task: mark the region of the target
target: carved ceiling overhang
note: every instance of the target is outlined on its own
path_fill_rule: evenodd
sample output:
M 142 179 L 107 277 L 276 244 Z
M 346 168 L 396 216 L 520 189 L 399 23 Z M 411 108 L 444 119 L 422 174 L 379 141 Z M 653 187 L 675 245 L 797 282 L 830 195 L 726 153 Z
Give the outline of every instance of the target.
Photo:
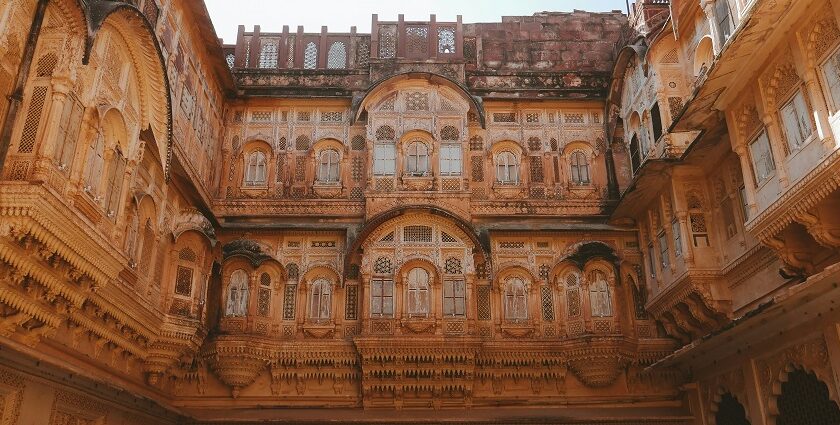
M 152 111 L 146 118 L 153 121 L 166 121 L 157 123 L 149 123 L 158 134 L 165 134 L 165 151 L 161 158 L 167 180 L 169 180 L 173 147 L 173 114 L 171 88 L 166 68 L 166 61 L 164 57 L 153 26 L 142 12 L 134 6 L 128 3 L 114 1 L 96 0 L 87 0 L 86 16 L 88 27 L 83 60 L 83 64 L 88 64 L 97 35 L 108 20 L 115 16 L 124 15 L 126 20 L 122 24 L 119 30 L 129 30 L 129 28 L 122 28 L 127 22 L 134 26 L 135 34 L 141 34 L 131 54 L 136 56 L 134 61 L 140 61 L 146 68 L 139 69 L 147 83 L 146 93 L 156 105 L 150 105 Z M 165 111 L 160 110 L 160 106 L 165 106 Z M 159 126 L 165 124 L 165 129 Z
M 413 80 L 420 80 L 427 81 L 429 84 L 445 86 L 462 95 L 471 105 L 470 109 L 476 113 L 482 128 L 486 128 L 486 114 L 484 109 L 483 100 L 479 97 L 472 95 L 467 87 L 456 81 L 443 75 L 426 72 L 419 72 L 413 71 L 389 76 L 373 83 L 367 90 L 361 93 L 354 94 L 351 107 L 351 126 L 355 123 L 367 109 L 371 99 L 377 98 L 377 95 L 384 90 L 388 90 L 389 86 L 400 81 Z
M 712 288 L 719 282 L 724 282 L 724 277 L 718 273 L 713 273 L 690 271 L 648 302 L 647 309 L 656 319 L 662 323 L 668 335 L 686 344 L 718 330 L 729 322 L 729 316 L 731 312 L 731 301 L 719 297 L 720 288 Z
M 268 248 L 255 241 L 246 239 L 239 239 L 226 243 L 222 248 L 223 261 L 236 257 L 241 257 L 247 259 L 255 268 L 264 262 L 273 258 L 269 252 Z
M 209 219 L 196 209 L 189 208 L 182 211 L 175 221 L 172 227 L 172 235 L 174 240 L 177 240 L 182 233 L 189 231 L 195 231 L 206 237 L 211 246 L 214 247 L 218 241 L 216 237 L 215 230 Z

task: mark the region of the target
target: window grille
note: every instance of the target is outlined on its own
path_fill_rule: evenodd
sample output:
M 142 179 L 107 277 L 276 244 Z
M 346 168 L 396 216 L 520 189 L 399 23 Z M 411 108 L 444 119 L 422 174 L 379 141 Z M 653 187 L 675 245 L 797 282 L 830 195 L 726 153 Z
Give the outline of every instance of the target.
M 270 315 L 271 294 L 271 290 L 266 288 L 260 288 L 258 292 L 258 301 L 257 312 L 259 316 L 266 317 Z
M 525 116 L 525 122 L 528 123 L 532 124 L 536 124 L 540 122 L 540 114 L 538 113 L 526 113 Z
M 459 241 L 458 239 L 445 232 L 441 232 L 441 242 L 446 243 L 458 243 Z
M 496 123 L 516 123 L 516 113 L 510 112 L 505 113 L 493 113 L 493 121 Z
M 554 306 L 552 292 L 551 287 L 547 286 L 542 286 L 540 289 L 541 301 L 542 315 L 544 321 L 550 322 L 555 320 Z
M 251 121 L 254 122 L 271 122 L 272 118 L 272 112 L 268 111 L 256 111 L 251 113 Z
M 404 230 L 404 234 L 403 238 L 404 242 L 413 243 L 432 243 L 432 228 L 428 226 L 418 225 L 411 225 L 409 226 L 405 226 Z
M 428 28 L 424 26 L 406 26 L 406 51 L 409 56 L 420 56 L 428 54 Z
M 358 68 L 364 68 L 369 66 L 370 52 L 370 46 L 368 41 L 359 41 L 357 47 L 357 54 L 356 59 Z
M 525 242 L 523 241 L 503 241 L 499 243 L 499 247 L 502 249 L 524 249 L 525 247 Z
M 483 150 L 483 139 L 479 136 L 475 136 L 470 139 L 469 145 L 471 151 L 479 151 Z
M 40 86 L 34 88 L 27 112 L 21 137 L 18 147 L 18 153 L 33 153 L 37 137 L 38 131 L 41 124 L 41 119 L 48 90 L 48 87 Z
M 328 53 L 327 69 L 342 69 L 347 68 L 347 52 L 346 45 L 340 41 L 335 41 L 331 46 Z
M 292 284 L 285 285 L 283 308 L 283 320 L 295 320 L 295 299 L 297 286 Z
M 459 140 L 459 132 L 457 128 L 451 125 L 447 125 L 442 128 L 440 134 L 441 140 L 448 141 L 455 141 Z
M 380 257 L 375 260 L 374 266 L 374 273 L 381 274 L 389 274 L 393 273 L 393 267 L 392 263 L 390 259 L 386 257 Z
M 316 69 L 318 56 L 317 47 L 314 42 L 309 42 L 306 47 L 304 53 L 304 60 L 303 69 Z
M 489 285 L 482 285 L 477 287 L 477 300 L 478 320 L 485 321 L 491 320 L 491 289 Z
M 294 159 L 296 160 L 295 165 L 295 181 L 299 182 L 303 182 L 305 179 L 305 174 L 306 158 L 302 156 L 299 156 Z
M 396 25 L 382 25 L 379 29 L 379 57 L 383 59 L 391 59 L 396 57 Z
M 445 54 L 451 54 L 456 53 L 455 33 L 455 29 L 448 27 L 438 27 L 438 53 Z
M 311 112 L 309 111 L 298 111 L 297 114 L 297 121 L 302 122 L 310 122 L 311 120 Z
M 260 284 L 261 286 L 270 287 L 271 285 L 271 278 L 269 274 L 267 273 L 262 273 L 260 277 Z
M 380 238 L 380 242 L 394 242 L 394 232 L 390 232 L 381 239 Z
M 540 183 L 544 182 L 544 175 L 543 162 L 542 157 L 538 156 L 532 156 L 529 158 L 530 168 L 530 177 L 532 182 L 536 183 Z
M 295 263 L 290 263 L 286 265 L 286 270 L 288 278 L 288 279 L 295 280 L 299 279 L 299 266 Z M 287 246 L 292 247 L 291 243 L 294 242 L 298 242 L 296 241 L 290 241 L 289 245 Z M 299 241 L 297 246 L 299 247 Z
M 484 182 L 484 162 L 481 156 L 472 156 L 471 159 L 471 167 L 472 181 L 477 182 Z
M 270 69 L 277 68 L 278 60 L 278 44 L 276 40 L 263 40 L 261 48 L 258 67 L 262 69 Z
M 460 259 L 454 257 L 446 258 L 445 265 L 445 273 L 450 274 L 462 274 L 463 272 L 462 263 Z
M 386 126 L 381 126 L 376 130 L 375 134 L 377 140 L 382 141 L 386 140 L 389 141 L 395 140 L 395 130 L 390 126 L 384 125 Z
M 566 295 L 567 301 L 567 313 L 569 317 L 576 317 L 580 316 L 581 308 L 581 302 L 579 290 L 576 286 L 573 288 L 567 289 Z
M 176 270 L 175 290 L 175 294 L 183 296 L 191 296 L 192 292 L 193 273 L 193 269 L 188 267 L 178 266 Z
M 840 410 L 837 403 L 831 399 L 827 385 L 818 379 L 814 373 L 797 368 L 788 374 L 787 380 L 781 384 L 781 393 L 778 397 L 777 402 L 779 414 L 776 420 L 776 425 L 819 425 L 840 423 Z
M 354 181 L 362 181 L 364 177 L 363 164 L 363 158 L 359 157 L 354 157 L 352 160 L 351 172 L 351 176 Z
M 428 93 L 420 92 L 411 92 L 406 95 L 406 111 L 429 111 L 429 98 Z
M 537 152 L 542 151 L 543 147 L 541 140 L 537 137 L 531 137 L 528 142 L 528 150 Z
M 364 136 L 360 135 L 357 135 L 352 138 L 351 143 L 351 149 L 355 151 L 362 151 L 365 149 L 366 145 L 366 141 Z
M 550 271 L 550 266 L 547 264 L 541 264 L 538 269 L 539 278 L 547 281 L 549 277 Z M 538 242 L 538 244 L 537 242 L 538 248 L 541 243 Z M 547 243 L 545 247 L 547 248 Z
M 584 124 L 585 122 L 585 118 L 583 113 L 568 113 L 564 114 L 564 123 L 569 124 Z
M 357 308 L 358 304 L 358 285 L 347 285 L 345 288 L 345 320 L 357 320 L 358 318 Z
M 179 260 L 185 261 L 194 262 L 196 261 L 197 257 L 194 251 L 188 247 L 185 247 L 179 251 Z
M 226 59 L 227 64 L 231 69 L 234 67 L 235 63 L 235 55 L 233 54 L 228 54 L 225 59 Z
M 310 145 L 310 139 L 306 136 L 301 135 L 296 138 L 295 145 L 295 149 L 299 151 L 305 151 L 309 149 Z

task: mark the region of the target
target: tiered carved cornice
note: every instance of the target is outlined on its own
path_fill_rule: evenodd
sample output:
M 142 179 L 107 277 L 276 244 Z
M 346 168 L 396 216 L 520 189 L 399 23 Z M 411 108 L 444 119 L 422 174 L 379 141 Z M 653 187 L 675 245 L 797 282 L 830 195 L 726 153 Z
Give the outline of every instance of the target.
M 49 190 L 41 186 L 8 185 L 0 187 L 0 294 L 0 334 L 34 347 L 46 338 L 69 345 L 74 350 L 90 350 L 92 355 L 112 365 L 119 359 L 126 360 L 126 372 L 130 371 L 130 361 L 144 362 L 150 383 L 156 384 L 164 374 L 177 372 L 173 366 L 198 348 L 206 332 L 201 330 L 197 320 L 183 320 L 179 323 L 161 322 L 162 317 L 140 301 L 132 306 L 126 305 L 130 298 L 123 287 L 135 284 L 136 280 L 127 259 L 112 248 L 108 239 L 70 215 L 72 211 Z M 181 224 L 180 230 L 193 229 L 196 219 L 186 218 Z
M 668 334 L 684 343 L 690 342 L 718 329 L 727 323 L 731 308 L 731 301 L 719 295 L 721 291 L 713 286 L 723 280 L 723 276 L 717 273 L 690 271 L 672 285 L 656 296 L 648 303 L 647 308 L 654 317 L 662 323 Z

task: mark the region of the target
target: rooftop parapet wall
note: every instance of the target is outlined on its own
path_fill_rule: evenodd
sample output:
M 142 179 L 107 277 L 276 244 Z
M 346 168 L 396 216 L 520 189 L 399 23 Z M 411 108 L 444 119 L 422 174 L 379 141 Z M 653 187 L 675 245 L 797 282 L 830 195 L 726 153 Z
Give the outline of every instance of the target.
M 377 14 L 372 17 L 373 34 L 361 34 L 352 29 L 350 33 L 331 33 L 323 26 L 320 33 L 305 33 L 300 26 L 294 33 L 284 26 L 282 33 L 261 33 L 258 26 L 250 33 L 240 27 L 236 46 L 228 46 L 226 51 L 242 94 L 246 96 L 306 96 L 347 97 L 384 78 L 407 72 L 429 72 L 443 75 L 462 84 L 479 96 L 506 98 L 604 98 L 615 57 L 615 44 L 627 37 L 627 17 L 618 11 L 603 13 L 575 12 L 543 12 L 530 16 L 509 16 L 496 23 L 462 24 L 460 16 L 453 22 L 438 22 L 433 14 L 428 21 L 406 21 L 401 14 L 396 21 L 379 21 Z
M 627 24 L 627 17 L 620 12 L 598 13 L 575 11 L 570 13 L 544 12 L 529 16 L 505 16 L 500 23 L 480 23 L 465 26 L 467 41 L 474 37 L 478 46 L 478 62 L 475 69 L 479 71 L 488 70 L 545 71 L 610 72 L 614 61 L 613 50 Z

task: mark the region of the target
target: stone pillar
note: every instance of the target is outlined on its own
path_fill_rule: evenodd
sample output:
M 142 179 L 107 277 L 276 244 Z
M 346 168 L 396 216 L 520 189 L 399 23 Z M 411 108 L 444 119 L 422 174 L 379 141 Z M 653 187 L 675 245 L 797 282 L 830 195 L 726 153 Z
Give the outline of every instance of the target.
M 49 114 L 49 119 L 46 126 L 41 144 L 41 156 L 46 159 L 51 159 L 58 145 L 58 134 L 66 103 L 67 103 L 68 95 L 72 88 L 72 83 L 69 78 L 59 77 L 54 77 L 52 81 L 52 101 Z
M 691 236 L 690 230 L 688 224 L 688 213 L 685 211 L 677 211 L 675 214 L 679 223 L 681 235 L 682 255 L 687 266 L 692 266 L 694 262 L 693 243 L 689 243 L 689 239 Z
M 719 31 L 715 14 L 715 0 L 703 0 L 701 5 L 709 23 L 710 35 L 712 40 L 713 50 L 716 57 L 720 52 L 723 46 L 722 46 L 718 36 Z M 719 1 L 727 1 L 725 0 L 716 0 Z
M 774 159 L 776 174 L 782 188 L 789 186 L 789 181 L 785 164 L 786 155 L 782 133 L 772 115 L 766 113 L 762 118 L 767 130 L 769 142 Z
M 759 425 L 760 424 L 768 424 L 766 400 L 762 399 L 760 384 L 760 376 L 753 360 L 749 360 L 743 365 L 744 383 L 744 391 L 749 405 L 749 409 L 746 413 L 751 424 Z
M 810 103 L 814 109 L 818 137 L 823 144 L 826 152 L 832 152 L 836 146 L 836 141 L 830 126 L 829 119 L 829 114 L 823 93 L 816 75 L 813 69 L 809 67 L 804 73 L 804 78 L 807 91 L 811 101 Z
M 752 168 L 745 145 L 737 145 L 734 150 L 738 156 L 740 161 L 746 196 L 746 201 L 748 205 L 750 217 L 744 218 L 748 221 L 757 214 L 758 210 L 756 202 L 756 190 L 754 182 L 754 177 L 751 172 Z

